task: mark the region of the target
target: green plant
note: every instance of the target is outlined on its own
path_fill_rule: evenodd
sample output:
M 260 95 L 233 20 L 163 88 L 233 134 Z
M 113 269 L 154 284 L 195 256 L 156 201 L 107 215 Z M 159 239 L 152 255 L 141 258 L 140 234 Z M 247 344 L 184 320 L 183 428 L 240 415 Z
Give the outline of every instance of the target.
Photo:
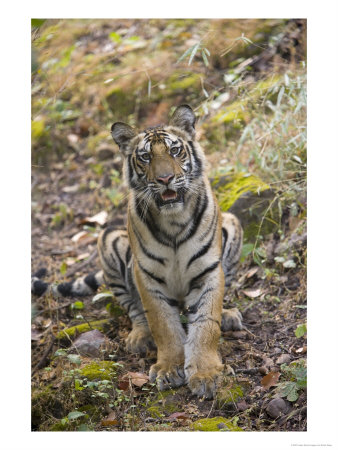
M 290 365 L 284 364 L 281 365 L 282 376 L 285 380 L 278 383 L 276 390 L 276 396 L 282 397 L 286 397 L 290 402 L 294 402 L 298 399 L 299 395 L 299 391 L 306 389 L 307 383 L 307 375 L 306 360 L 301 359 L 288 364 Z

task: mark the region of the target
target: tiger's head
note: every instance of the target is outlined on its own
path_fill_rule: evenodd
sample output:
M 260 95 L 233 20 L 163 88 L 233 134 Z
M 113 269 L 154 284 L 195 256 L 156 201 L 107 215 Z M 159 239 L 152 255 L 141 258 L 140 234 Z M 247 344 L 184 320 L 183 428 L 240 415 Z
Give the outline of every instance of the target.
M 187 196 L 196 194 L 197 187 L 202 177 L 204 166 L 204 154 L 195 141 L 195 125 L 196 117 L 189 105 L 181 105 L 174 112 L 167 126 L 158 126 L 147 129 L 139 133 L 127 124 L 120 122 L 114 123 L 111 128 L 112 137 L 118 145 L 125 159 L 124 164 L 124 174 L 129 187 L 135 194 L 136 198 L 144 201 L 147 206 L 154 204 L 160 211 L 175 212 L 183 209 Z

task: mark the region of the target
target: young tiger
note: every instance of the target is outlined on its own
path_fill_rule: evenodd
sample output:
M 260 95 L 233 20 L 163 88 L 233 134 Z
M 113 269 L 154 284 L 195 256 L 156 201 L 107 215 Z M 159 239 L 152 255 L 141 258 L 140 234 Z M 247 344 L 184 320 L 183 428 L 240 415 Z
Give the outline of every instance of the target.
M 156 381 L 160 390 L 188 383 L 192 393 L 200 397 L 212 398 L 216 391 L 217 383 L 223 367 L 217 351 L 221 328 L 225 330 L 242 328 L 240 312 L 235 308 L 222 311 L 225 286 L 229 286 L 239 260 L 242 244 L 242 230 L 238 219 L 230 213 L 221 214 L 204 169 L 205 159 L 203 151 L 195 140 L 195 116 L 189 105 L 181 105 L 175 111 L 168 126 L 154 127 L 138 133 L 128 125 L 121 122 L 114 123 L 110 130 L 124 157 L 124 177 L 130 190 L 128 209 L 127 231 L 108 228 L 101 233 L 98 242 L 98 249 L 103 271 L 57 287 L 62 294 L 88 294 L 104 281 L 113 291 L 115 296 L 127 311 L 132 322 L 132 329 L 126 341 L 127 347 L 131 352 L 144 352 L 155 344 L 157 348 L 157 362 L 150 368 L 150 381 Z M 182 310 L 188 319 L 187 332 L 182 326 L 179 315 Z

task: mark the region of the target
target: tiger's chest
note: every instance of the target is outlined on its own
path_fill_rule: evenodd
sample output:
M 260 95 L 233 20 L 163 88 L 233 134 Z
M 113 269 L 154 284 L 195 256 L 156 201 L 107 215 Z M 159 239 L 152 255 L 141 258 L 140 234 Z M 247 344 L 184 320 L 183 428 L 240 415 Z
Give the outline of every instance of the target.
M 182 302 L 191 291 L 193 280 L 198 278 L 211 264 L 215 264 L 220 258 L 220 241 L 219 237 L 220 231 L 218 220 L 218 210 L 211 196 L 204 209 L 197 209 L 198 213 L 187 210 L 179 215 L 164 217 L 157 217 L 157 220 L 140 221 L 131 214 L 129 218 L 129 237 L 134 258 L 143 272 L 147 275 L 147 287 L 161 291 L 164 295 Z

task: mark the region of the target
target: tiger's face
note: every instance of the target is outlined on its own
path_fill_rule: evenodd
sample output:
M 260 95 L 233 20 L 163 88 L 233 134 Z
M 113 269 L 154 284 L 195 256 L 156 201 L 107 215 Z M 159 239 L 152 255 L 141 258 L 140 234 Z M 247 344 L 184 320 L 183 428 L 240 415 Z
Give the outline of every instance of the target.
M 203 166 L 203 154 L 194 141 L 194 131 L 195 115 L 189 106 L 184 105 L 177 108 L 172 117 L 168 127 L 156 127 L 148 129 L 138 134 L 128 125 L 118 122 L 112 126 L 112 135 L 125 157 L 124 173 L 129 186 L 135 193 L 137 199 L 146 203 L 147 206 L 153 204 L 161 211 L 173 212 L 182 209 L 187 198 L 195 193 L 197 180 L 201 177 Z

